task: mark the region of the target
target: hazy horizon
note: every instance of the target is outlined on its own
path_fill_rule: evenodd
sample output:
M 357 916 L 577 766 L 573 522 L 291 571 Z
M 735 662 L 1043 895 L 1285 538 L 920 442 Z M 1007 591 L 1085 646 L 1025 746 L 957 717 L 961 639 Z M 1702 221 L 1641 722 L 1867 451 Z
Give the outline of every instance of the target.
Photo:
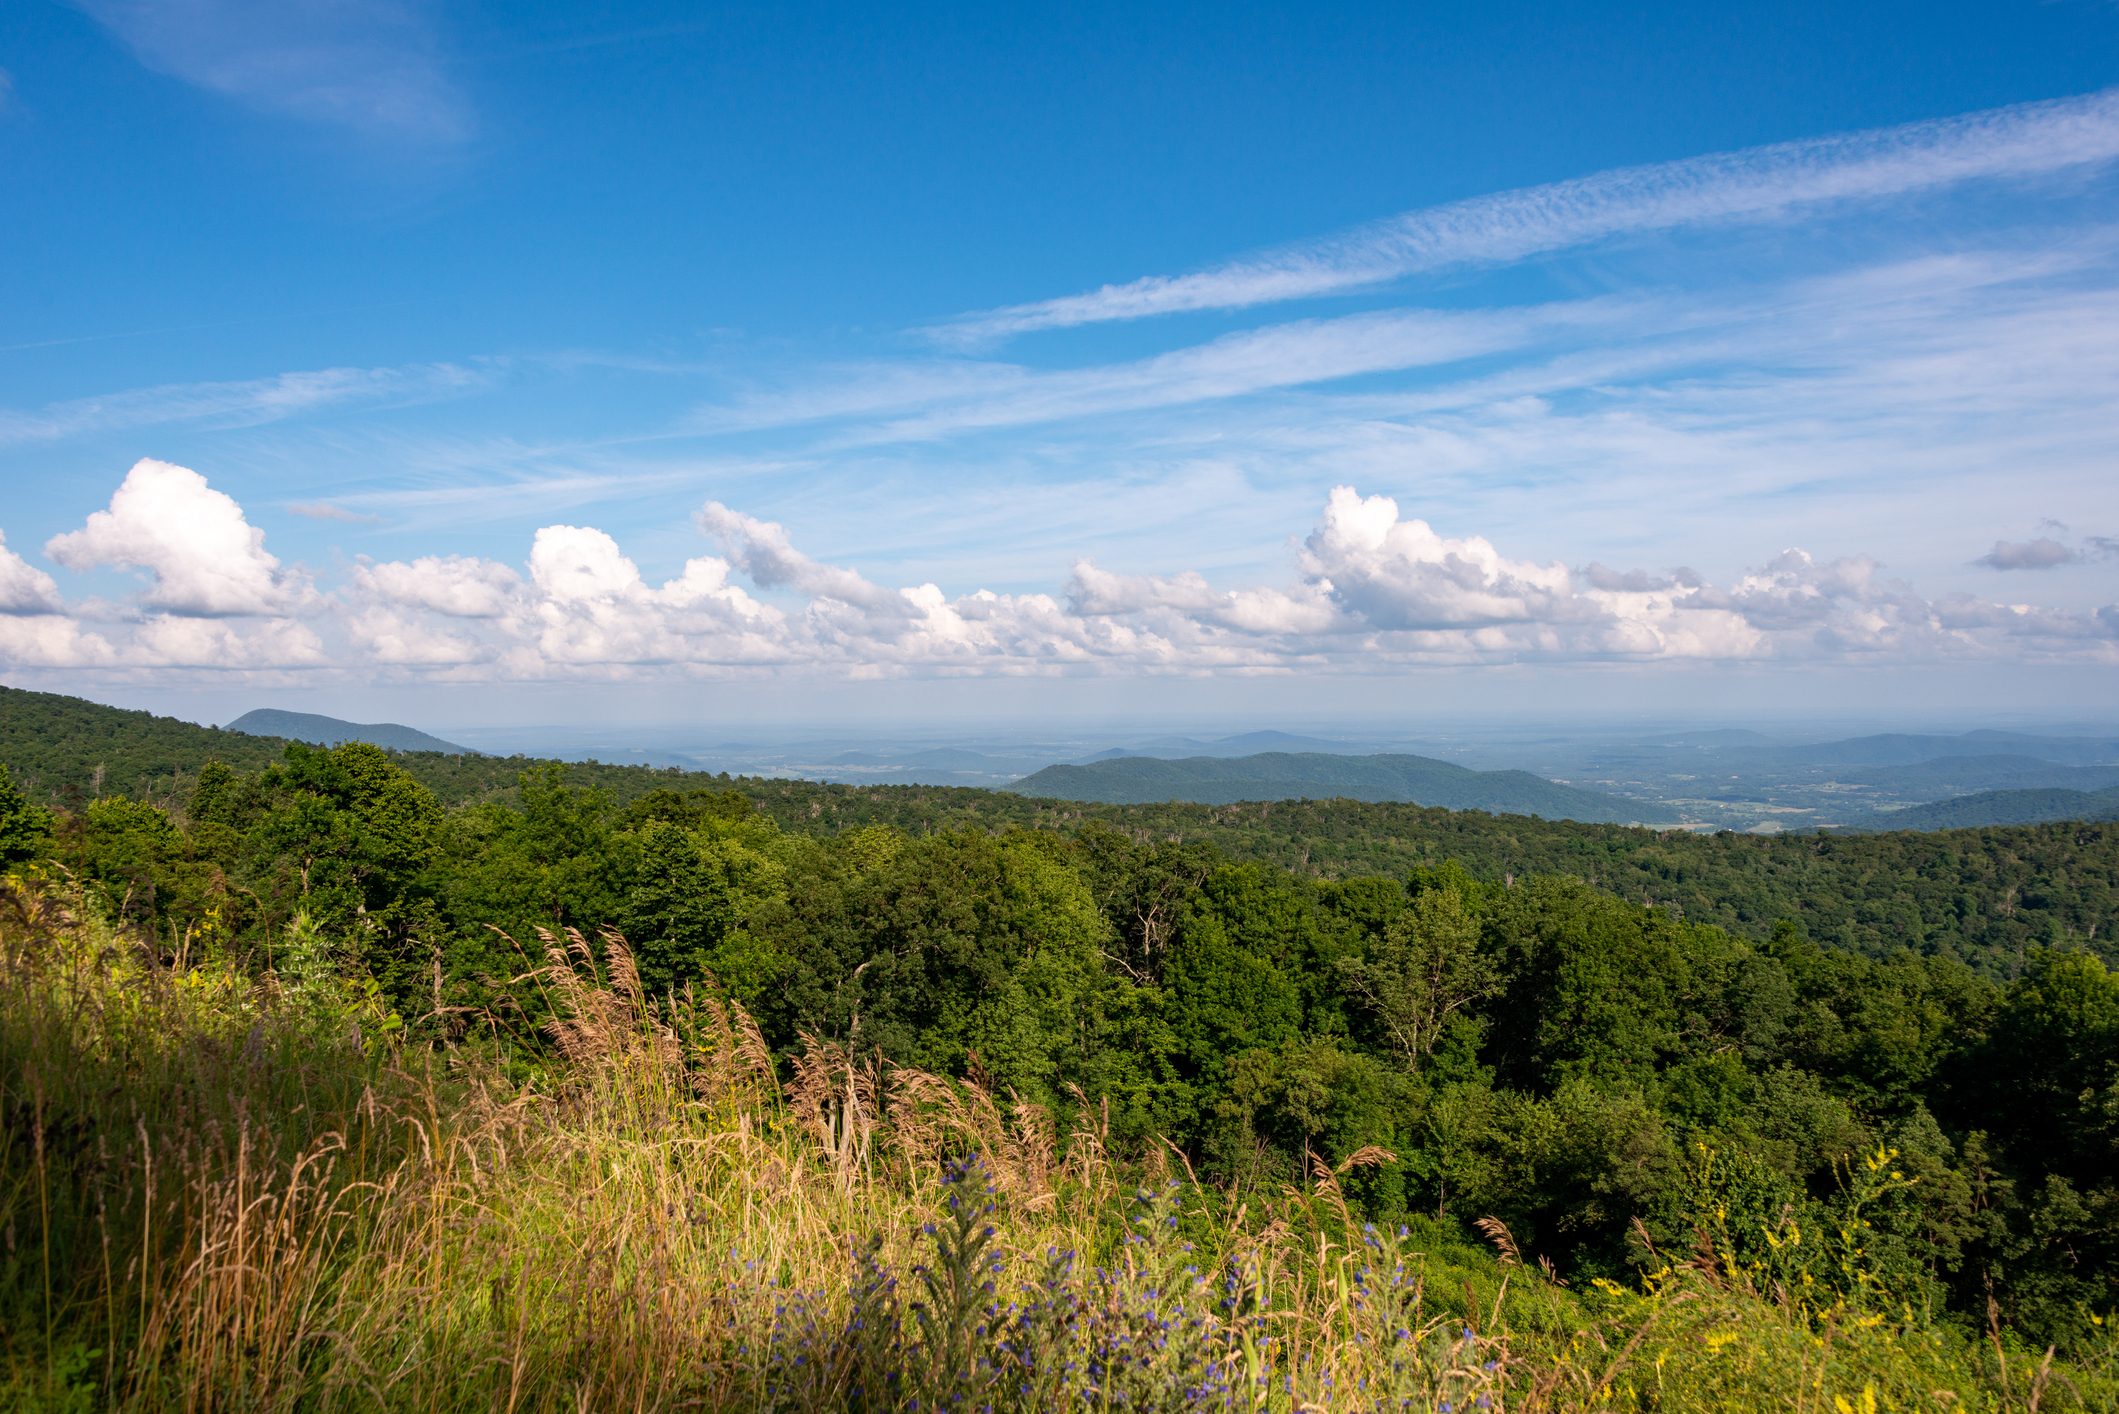
M 231 689 L 208 695 L 151 688 L 67 692 L 96 702 L 221 727 L 251 710 L 284 710 L 373 724 L 389 721 L 446 737 L 452 732 L 529 739 L 543 733 L 669 741 L 740 737 L 755 740 L 1022 740 L 1055 737 L 1103 739 L 1143 734 L 1213 738 L 1272 731 L 1354 740 L 1434 736 L 1505 738 L 1540 732 L 1579 739 L 1701 730 L 1748 729 L 1791 741 L 1902 731 L 1948 735 L 1980 730 L 2021 730 L 2062 736 L 2119 733 L 2119 707 L 1911 708 L 1827 711 L 1792 703 L 1733 706 L 1720 710 L 1536 707 L 1325 711 L 1314 707 L 1269 708 L 1045 711 L 1007 714 L 857 712 L 835 717 L 764 712 L 730 713 L 723 702 L 686 717 L 586 711 L 576 717 L 486 712 L 466 700 Z M 421 707 L 452 703 L 455 713 L 422 712 Z M 668 705 L 658 698 L 651 706 L 661 713 Z

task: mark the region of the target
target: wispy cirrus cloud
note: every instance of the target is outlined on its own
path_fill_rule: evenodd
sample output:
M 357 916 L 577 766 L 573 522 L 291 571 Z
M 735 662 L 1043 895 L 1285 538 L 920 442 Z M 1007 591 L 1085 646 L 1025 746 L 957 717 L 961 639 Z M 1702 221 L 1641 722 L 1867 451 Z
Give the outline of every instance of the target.
M 1372 287 L 1424 271 L 1517 260 L 1632 234 L 1775 219 L 1832 204 L 1882 200 L 1979 181 L 2022 179 L 2119 159 L 2119 88 L 2080 97 L 1990 110 L 1960 117 L 1630 168 L 1413 211 L 1324 239 L 1304 242 L 1183 275 L 1146 277 L 1088 292 L 965 314 L 926 331 L 943 342 L 974 346 L 1030 332 L 1177 313 L 1237 309 Z
M 327 502 L 297 502 L 288 504 L 284 509 L 290 514 L 306 519 L 351 524 L 379 524 L 380 517 L 361 513 Z
M 931 357 L 796 366 L 754 391 L 628 435 L 542 440 L 436 432 L 430 424 L 337 419 L 321 432 L 295 421 L 244 436 L 220 473 L 268 476 L 274 467 L 344 468 L 326 503 L 348 513 L 384 513 L 393 534 L 455 544 L 458 528 L 494 517 L 659 526 L 654 554 L 707 496 L 804 525 L 832 553 L 947 581 L 960 576 L 1012 590 L 1041 582 L 1087 545 L 1136 574 L 1176 548 L 1199 570 L 1258 573 L 1292 517 L 1338 480 L 1419 499 L 1429 513 L 1531 538 L 1543 555 L 1686 560 L 1727 577 L 1768 544 L 1805 544 L 1828 556 L 1868 551 L 1938 584 L 1976 590 L 1984 576 L 1968 564 L 2003 526 L 2023 531 L 2021 490 L 1994 467 L 2038 467 L 2039 507 L 2094 525 L 2106 521 L 2113 436 L 2109 391 L 2119 377 L 2119 258 L 2098 232 L 2079 230 L 1816 273 L 1541 305 L 1443 311 L 1401 310 L 1276 323 L 1143 357 L 1066 367 Z M 2092 586 L 2063 575 L 2062 594 L 2078 601 Z M 1189 496 L 1194 478 L 1212 481 L 1213 495 Z
M 1293 486 L 1354 477 L 1488 526 L 1529 533 L 1559 553 L 1570 546 L 1687 559 L 1730 570 L 1758 537 L 1847 553 L 1859 548 L 1971 589 L 1964 562 L 2001 527 L 2021 523 L 2027 482 L 1996 468 L 2034 468 L 2037 503 L 2086 520 L 2111 515 L 2114 440 L 2109 391 L 2119 374 L 2119 293 L 2039 286 L 1995 291 L 1973 303 L 1917 298 L 1889 277 L 1867 294 L 1838 281 L 1840 302 L 1803 307 L 1791 292 L 1782 317 L 1706 323 L 1675 338 L 1565 352 L 1478 376 L 1411 388 L 1307 393 L 1269 405 L 1201 409 L 1163 418 L 1156 432 L 1162 456 L 1241 450 L 1252 475 Z
M 960 432 L 1038 424 L 1224 400 L 1376 373 L 1442 366 L 1526 347 L 1568 332 L 1616 328 L 1640 310 L 1634 301 L 1591 299 L 1520 308 L 1466 311 L 1392 310 L 1269 325 L 1139 359 L 1067 369 L 1040 369 L 990 362 L 866 366 L 822 376 L 808 388 L 782 391 L 699 411 L 689 426 L 704 433 L 828 422 L 847 424 L 833 439 L 839 445 L 924 440 Z
M 54 441 L 70 437 L 170 424 L 199 423 L 229 428 L 255 426 L 346 404 L 426 401 L 474 393 L 491 385 L 499 365 L 483 359 L 474 363 L 434 363 L 378 368 L 333 368 L 287 372 L 264 378 L 170 384 L 60 401 L 35 410 L 0 410 L 0 447 Z
M 2099 239 L 2027 249 L 1957 250 L 1782 281 L 1462 310 L 1399 309 L 1268 324 L 1140 358 L 1054 369 L 993 361 L 913 361 L 808 370 L 779 389 L 696 410 L 685 426 L 700 435 L 812 427 L 808 456 L 829 461 L 853 449 L 1106 419 L 1104 457 L 1198 441 L 1265 453 L 1273 444 L 1304 440 L 1337 448 L 1382 435 L 1399 442 L 1401 459 L 1434 470 L 1434 451 L 1407 459 L 1403 434 L 1424 425 L 1438 436 L 1468 414 L 1521 425 L 1527 398 L 1557 420 L 1593 407 L 1605 421 L 1667 430 L 1723 453 L 1740 440 L 1861 442 L 1866 455 L 1885 434 L 1929 455 L 1937 447 L 2070 432 L 2097 439 L 2111 379 L 2119 376 L 2113 252 Z M 1517 459 L 1554 467 L 1549 454 Z
M 447 72 L 434 26 L 420 7 L 400 0 L 78 0 L 77 4 L 121 42 L 143 66 L 264 112 L 394 142 L 452 145 L 470 137 L 476 125 L 469 101 Z

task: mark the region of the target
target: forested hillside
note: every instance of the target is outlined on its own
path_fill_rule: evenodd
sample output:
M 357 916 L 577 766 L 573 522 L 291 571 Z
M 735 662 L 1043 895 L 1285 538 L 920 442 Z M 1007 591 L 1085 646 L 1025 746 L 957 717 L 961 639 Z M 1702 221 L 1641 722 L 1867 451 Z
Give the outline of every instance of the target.
M 1666 807 L 1556 783 L 1522 771 L 1480 771 L 1422 756 L 1269 752 L 1233 758 L 1207 756 L 1170 759 L 1130 756 L 1078 765 L 1051 765 L 1016 783 L 1011 789 L 1027 795 L 1118 804 L 1181 802 L 1210 804 L 1297 799 L 1343 799 L 1416 803 L 1433 807 L 1535 816 L 1548 819 L 1614 823 L 1675 824 L 1678 816 Z
M 107 792 L 142 798 L 168 798 L 209 759 L 217 759 L 246 769 L 278 760 L 283 742 L 221 731 L 144 712 L 114 708 L 67 696 L 0 687 L 0 757 L 23 787 L 50 801 L 80 803 Z
M 2064 820 L 2097 822 L 2119 820 L 2119 787 L 2095 791 L 2054 788 L 1987 791 L 1916 806 L 1878 816 L 1875 821 L 1877 828 L 1933 830 L 1973 826 L 2030 824 Z

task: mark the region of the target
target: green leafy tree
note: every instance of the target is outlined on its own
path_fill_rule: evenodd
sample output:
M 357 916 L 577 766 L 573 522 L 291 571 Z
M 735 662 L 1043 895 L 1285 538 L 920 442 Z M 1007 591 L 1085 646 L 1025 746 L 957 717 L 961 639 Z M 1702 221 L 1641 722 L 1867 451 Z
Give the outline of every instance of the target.
M 135 927 L 155 932 L 166 919 L 178 887 L 177 870 L 186 853 L 186 839 L 167 813 L 157 807 L 121 796 L 108 796 L 90 803 L 82 817 L 80 860 L 105 905 L 115 917 Z
M 443 819 L 438 801 L 379 748 L 358 741 L 327 749 L 289 745 L 284 766 L 266 778 L 266 793 L 244 838 L 252 878 L 272 904 L 267 916 L 287 921 L 300 911 L 328 932 L 358 939 L 360 962 L 400 1006 L 432 992 L 431 962 L 442 925 L 431 881 Z
M 54 821 L 50 811 L 31 802 L 15 784 L 5 763 L 0 763 L 0 865 L 15 864 L 35 857 L 46 849 Z
M 1453 1026 L 1461 1028 L 1466 1049 L 1475 1048 L 1480 1025 L 1475 1010 L 1502 989 L 1500 969 L 1481 951 L 1479 926 L 1459 889 L 1429 889 L 1388 925 L 1380 941 L 1363 957 L 1342 959 L 1339 967 L 1347 989 L 1373 1019 L 1395 1056 L 1409 1073 L 1420 1070 Z
M 761 852 L 715 828 L 709 816 L 691 828 L 658 816 L 636 831 L 631 881 L 617 921 L 635 952 L 643 981 L 652 991 L 670 991 L 711 976 L 753 1005 L 771 983 L 776 970 L 773 954 L 742 926 L 754 906 L 781 887 L 781 866 Z
M 1274 1050 L 1299 1037 L 1302 1017 L 1301 998 L 1296 986 L 1274 962 L 1242 946 L 1215 910 L 1197 906 L 1181 922 L 1164 975 L 1172 996 L 1172 1022 L 1181 1055 L 1191 1075 L 1214 1076 L 1229 1058 L 1255 1049 Z

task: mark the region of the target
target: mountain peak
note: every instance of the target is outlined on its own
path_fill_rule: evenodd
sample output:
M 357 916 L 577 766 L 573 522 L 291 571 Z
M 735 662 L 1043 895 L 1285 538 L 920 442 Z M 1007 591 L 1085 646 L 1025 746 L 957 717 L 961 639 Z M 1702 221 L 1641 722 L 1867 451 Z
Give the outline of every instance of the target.
M 224 730 L 332 746 L 351 741 L 366 742 L 392 751 L 429 752 L 458 755 L 469 754 L 465 748 L 410 727 L 395 723 L 361 724 L 322 715 L 271 709 L 254 709 L 228 724 Z

